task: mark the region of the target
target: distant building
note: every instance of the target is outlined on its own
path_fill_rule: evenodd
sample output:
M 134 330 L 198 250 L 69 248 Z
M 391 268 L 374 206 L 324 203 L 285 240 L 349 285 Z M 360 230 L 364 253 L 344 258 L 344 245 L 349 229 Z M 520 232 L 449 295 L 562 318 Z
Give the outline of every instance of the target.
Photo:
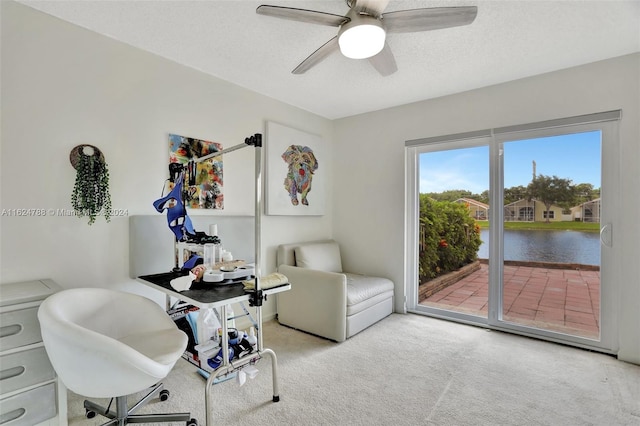
M 463 204 L 467 207 L 470 217 L 477 220 L 488 220 L 489 205 L 470 198 L 460 198 L 455 201 L 456 203 Z
M 572 220 L 585 222 L 598 223 L 600 222 L 601 198 L 597 198 L 586 202 L 572 208 L 571 209 Z
M 556 205 L 552 205 L 548 212 L 544 203 L 534 199 L 530 200 L 524 199 L 519 200 L 504 206 L 504 221 L 546 222 L 547 220 L 551 222 L 571 220 L 570 216 L 566 215 L 563 215 L 563 208 Z
M 568 212 L 558 205 L 552 205 L 548 212 L 544 203 L 534 199 L 531 200 L 523 199 L 504 205 L 504 221 L 541 222 L 547 222 L 547 214 L 549 222 L 570 221 L 577 221 L 597 223 L 600 221 L 600 198 L 598 198 L 581 204 L 571 208 Z M 488 220 L 490 206 L 486 204 L 470 198 L 460 198 L 454 202 L 465 205 L 469 212 L 470 217 L 477 220 Z

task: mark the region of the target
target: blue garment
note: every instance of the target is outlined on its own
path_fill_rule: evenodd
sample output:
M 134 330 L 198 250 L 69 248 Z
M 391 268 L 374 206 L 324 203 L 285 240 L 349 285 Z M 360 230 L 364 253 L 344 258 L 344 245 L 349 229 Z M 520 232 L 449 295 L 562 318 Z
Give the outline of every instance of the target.
M 157 200 L 153 204 L 154 208 L 161 214 L 166 208 L 167 212 L 167 219 L 169 228 L 174 234 L 177 240 L 180 241 L 185 237 L 185 233 L 195 234 L 194 228 L 188 215 L 187 216 L 186 208 L 182 199 L 183 182 L 184 178 L 184 173 L 181 173 L 177 179 L 175 185 L 168 195 Z M 170 201 L 174 201 L 176 203 L 171 207 L 165 207 Z

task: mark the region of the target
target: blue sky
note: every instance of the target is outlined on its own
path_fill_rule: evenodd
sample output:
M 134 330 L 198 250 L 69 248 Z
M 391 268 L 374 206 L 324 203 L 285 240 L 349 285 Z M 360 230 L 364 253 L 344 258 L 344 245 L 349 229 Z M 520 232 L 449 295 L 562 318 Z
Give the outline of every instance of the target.
M 527 186 L 533 177 L 533 167 L 532 160 L 536 162 L 536 175 L 556 176 L 572 180 L 573 184 L 590 183 L 596 188 L 600 188 L 601 160 L 601 135 L 599 131 L 588 132 L 504 143 L 505 187 Z M 420 192 L 424 193 L 460 189 L 465 189 L 478 194 L 489 188 L 489 146 L 425 153 L 420 155 Z

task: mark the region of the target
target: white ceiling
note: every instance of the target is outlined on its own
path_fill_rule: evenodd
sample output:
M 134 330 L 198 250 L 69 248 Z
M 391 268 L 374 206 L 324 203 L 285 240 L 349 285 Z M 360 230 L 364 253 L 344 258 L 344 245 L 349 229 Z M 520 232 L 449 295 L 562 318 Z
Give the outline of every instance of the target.
M 302 23 L 257 15 L 254 11 L 260 3 L 317 10 L 344 15 L 348 9 L 345 0 L 304 1 L 300 0 L 266 0 L 262 2 L 242 0 L 112 1 L 79 0 L 71 1 L 42 1 L 22 0 L 21 3 L 89 29 L 327 118 L 335 119 L 468 90 L 640 51 L 640 1 L 611 0 L 607 1 L 475 0 L 433 0 L 425 1 L 391 0 L 385 11 L 430 7 L 478 5 L 478 16 L 471 25 L 422 33 L 388 34 L 388 42 L 396 58 L 399 71 L 388 77 L 381 77 L 366 60 L 353 60 L 336 53 L 303 75 L 292 75 L 291 70 L 337 33 L 337 28 Z

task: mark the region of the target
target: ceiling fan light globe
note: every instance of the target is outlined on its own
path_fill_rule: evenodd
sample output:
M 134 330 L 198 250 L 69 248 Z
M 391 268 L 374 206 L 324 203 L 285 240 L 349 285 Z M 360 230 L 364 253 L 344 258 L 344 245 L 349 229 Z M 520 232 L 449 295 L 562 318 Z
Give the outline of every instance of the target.
M 371 23 L 366 23 L 353 25 L 345 24 L 341 29 L 339 33 L 338 41 L 341 52 L 344 56 L 354 59 L 365 59 L 376 55 L 384 48 L 386 35 L 385 31 L 375 18 Z

